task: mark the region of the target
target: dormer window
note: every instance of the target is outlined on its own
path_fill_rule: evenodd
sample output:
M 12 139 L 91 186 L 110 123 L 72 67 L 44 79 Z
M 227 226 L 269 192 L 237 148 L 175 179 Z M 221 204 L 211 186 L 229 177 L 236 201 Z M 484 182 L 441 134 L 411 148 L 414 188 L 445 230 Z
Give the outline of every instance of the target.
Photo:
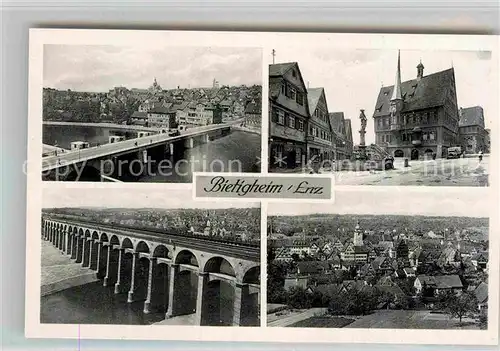
M 388 95 L 388 91 L 384 91 L 384 95 L 387 96 Z
M 295 79 L 296 78 L 296 74 L 297 75 L 295 70 L 292 70 L 292 75 Z

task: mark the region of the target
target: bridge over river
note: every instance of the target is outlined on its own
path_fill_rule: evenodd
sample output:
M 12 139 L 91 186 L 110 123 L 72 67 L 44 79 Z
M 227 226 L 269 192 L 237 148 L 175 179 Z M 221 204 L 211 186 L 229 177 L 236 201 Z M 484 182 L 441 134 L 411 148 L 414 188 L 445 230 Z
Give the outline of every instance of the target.
M 227 123 L 190 128 L 175 136 L 170 136 L 166 133 L 159 133 L 102 145 L 60 153 L 42 158 L 42 180 L 66 180 L 70 181 L 81 180 L 99 181 L 107 177 L 119 180 L 131 175 L 139 176 L 148 169 L 147 164 L 153 160 L 158 163 L 169 157 L 174 157 L 182 151 L 210 141 L 230 133 L 232 125 L 241 123 L 241 119 Z
M 161 231 L 140 229 L 114 224 L 101 224 L 76 216 L 42 213 L 42 238 L 50 242 L 64 254 L 90 270 L 95 271 L 104 286 L 114 286 L 114 294 L 127 294 L 128 303 L 144 301 L 143 313 L 160 312 L 165 313 L 165 318 L 191 315 L 195 325 L 239 326 L 259 326 L 260 288 L 260 245 L 255 243 L 239 242 L 186 234 L 172 234 Z

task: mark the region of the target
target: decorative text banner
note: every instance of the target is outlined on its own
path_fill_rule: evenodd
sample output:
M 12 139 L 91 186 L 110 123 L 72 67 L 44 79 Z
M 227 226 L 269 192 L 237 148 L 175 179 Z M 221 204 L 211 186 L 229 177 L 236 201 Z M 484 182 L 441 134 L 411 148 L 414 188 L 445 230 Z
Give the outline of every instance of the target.
M 202 198 L 214 197 L 233 198 L 286 199 L 304 199 L 327 200 L 331 199 L 332 195 L 332 179 L 328 177 L 290 177 L 266 175 L 253 176 L 219 175 L 196 175 L 195 186 L 195 198 Z

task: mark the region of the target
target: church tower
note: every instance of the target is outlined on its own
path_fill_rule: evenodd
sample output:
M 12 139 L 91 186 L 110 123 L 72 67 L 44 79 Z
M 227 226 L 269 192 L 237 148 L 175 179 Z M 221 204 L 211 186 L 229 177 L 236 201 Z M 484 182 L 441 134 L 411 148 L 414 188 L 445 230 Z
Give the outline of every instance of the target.
M 354 246 L 362 246 L 364 245 L 363 238 L 363 233 L 361 229 L 360 228 L 359 221 L 356 225 L 354 233 L 353 240 Z
M 392 95 L 391 98 L 390 103 L 391 125 L 394 125 L 396 129 L 399 129 L 400 122 L 400 114 L 403 107 L 403 102 L 401 82 L 401 76 L 400 57 L 400 53 L 398 50 L 398 57 L 396 77 Z

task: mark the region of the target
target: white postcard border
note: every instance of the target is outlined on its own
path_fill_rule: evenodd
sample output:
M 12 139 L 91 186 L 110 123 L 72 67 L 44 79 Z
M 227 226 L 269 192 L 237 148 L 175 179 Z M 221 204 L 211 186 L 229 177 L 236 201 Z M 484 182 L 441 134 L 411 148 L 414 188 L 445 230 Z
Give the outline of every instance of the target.
M 40 157 L 42 149 L 41 132 L 43 53 L 43 44 L 150 46 L 159 42 L 173 46 L 212 46 L 253 47 L 263 48 L 263 56 L 276 42 L 289 42 L 295 46 L 304 48 L 313 45 L 321 40 L 327 45 L 334 45 L 338 48 L 367 48 L 435 50 L 484 50 L 493 52 L 492 59 L 498 61 L 499 37 L 470 35 L 336 34 L 302 33 L 217 32 L 203 32 L 92 30 L 30 29 L 29 74 L 27 194 L 26 299 L 25 333 L 27 337 L 89 339 L 171 340 L 303 342 L 434 344 L 493 345 L 498 343 L 499 236 L 490 234 L 489 328 L 483 331 L 467 330 L 442 330 L 438 331 L 386 329 L 327 329 L 251 327 L 237 328 L 223 327 L 150 326 L 41 324 L 39 316 L 40 306 L 40 253 L 41 235 L 40 220 L 43 187 L 77 187 L 83 189 L 90 187 L 178 187 L 180 184 L 78 183 L 42 182 Z M 496 173 L 491 179 L 492 213 L 490 220 L 490 233 L 497 233 L 500 228 L 498 221 L 498 177 Z M 444 194 L 449 190 L 440 187 L 392 187 L 368 186 L 379 191 L 438 191 Z M 267 129 L 264 122 L 268 115 L 266 100 L 267 86 L 263 82 L 263 156 L 267 159 Z M 498 139 L 495 132 L 492 141 L 492 169 L 498 170 Z M 353 186 L 348 191 L 363 191 L 364 186 Z M 494 119 L 493 131 L 498 132 L 498 122 Z M 263 76 L 267 76 L 267 63 L 263 70 Z M 474 191 L 474 188 L 462 188 L 462 191 Z M 347 187 L 335 187 L 336 192 Z M 266 207 L 266 200 L 262 200 L 262 208 Z M 498 67 L 494 74 L 498 77 Z M 250 203 L 254 199 L 244 199 Z M 265 258 L 266 251 L 261 256 Z

